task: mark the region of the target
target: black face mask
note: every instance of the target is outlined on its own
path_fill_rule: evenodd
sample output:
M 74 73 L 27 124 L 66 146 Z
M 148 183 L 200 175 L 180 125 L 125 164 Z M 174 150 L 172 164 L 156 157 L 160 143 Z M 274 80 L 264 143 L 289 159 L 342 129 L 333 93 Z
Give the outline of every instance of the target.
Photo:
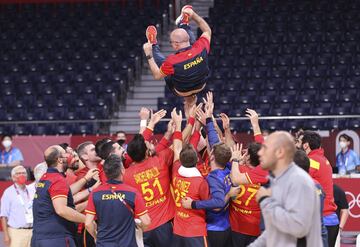
M 125 142 L 125 140 L 121 140 L 123 139 L 117 141 L 117 143 L 121 146 L 123 146 Z

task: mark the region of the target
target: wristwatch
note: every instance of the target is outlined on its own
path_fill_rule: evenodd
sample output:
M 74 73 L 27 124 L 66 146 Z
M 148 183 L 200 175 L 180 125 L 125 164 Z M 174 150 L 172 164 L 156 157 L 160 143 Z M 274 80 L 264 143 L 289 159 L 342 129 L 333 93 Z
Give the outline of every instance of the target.
M 231 162 L 235 162 L 240 163 L 240 160 L 238 159 L 232 159 Z
M 152 58 L 154 57 L 151 55 L 146 55 L 147 60 L 151 59 Z

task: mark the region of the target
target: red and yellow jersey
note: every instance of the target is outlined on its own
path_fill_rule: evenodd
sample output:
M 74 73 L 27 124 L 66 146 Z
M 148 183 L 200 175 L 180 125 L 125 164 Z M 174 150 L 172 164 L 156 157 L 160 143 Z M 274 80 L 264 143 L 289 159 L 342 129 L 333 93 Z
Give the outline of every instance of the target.
M 244 165 L 239 167 L 240 172 L 245 173 L 249 181 L 254 181 L 256 182 L 240 186 L 240 192 L 236 198 L 236 199 L 231 201 L 229 213 L 230 217 L 230 223 L 232 231 L 237 232 L 244 234 L 253 236 L 257 236 L 261 234 L 260 225 L 261 212 L 259 206 L 255 199 L 256 194 L 261 185 L 267 183 L 268 179 L 267 178 L 268 173 L 266 171 L 262 170 L 260 166 L 254 168 Z
M 334 201 L 333 192 L 332 168 L 330 163 L 324 155 L 324 149 L 316 149 L 311 151 L 308 155 L 310 162 L 310 166 L 309 173 L 312 178 L 319 182 L 325 193 L 325 198 L 324 202 L 323 215 L 327 216 L 335 212 L 336 212 L 337 207 Z
M 181 202 L 181 198 L 189 197 L 194 200 L 207 200 L 209 197 L 209 187 L 206 180 L 202 177 L 199 171 L 195 168 L 184 168 L 187 169 L 194 169 L 195 173 L 190 177 L 185 177 L 179 174 L 179 169 L 181 165 L 179 161 L 176 161 L 173 166 L 173 175 L 172 184 L 174 191 L 174 198 L 176 207 L 174 221 L 174 234 L 184 237 L 192 237 L 207 236 L 206 223 L 206 215 L 205 210 L 200 210 L 186 209 L 182 207 Z
M 173 219 L 175 211 L 174 201 L 173 201 L 170 188 L 170 169 L 173 159 L 173 152 L 171 149 L 167 148 L 153 157 L 149 157 L 143 162 L 134 164 L 127 168 L 123 179 L 124 183 L 139 190 L 145 202 L 145 205 L 151 219 L 151 224 L 146 231 L 152 230 Z

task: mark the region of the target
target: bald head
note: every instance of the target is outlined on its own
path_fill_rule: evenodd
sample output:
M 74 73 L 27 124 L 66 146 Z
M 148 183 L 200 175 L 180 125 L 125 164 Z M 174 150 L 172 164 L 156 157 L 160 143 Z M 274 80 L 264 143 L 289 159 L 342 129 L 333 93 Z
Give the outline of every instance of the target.
M 260 159 L 261 165 L 263 169 L 271 170 L 275 170 L 280 163 L 281 166 L 285 165 L 289 165 L 293 160 L 296 149 L 295 145 L 293 141 L 293 137 L 288 133 L 283 131 L 278 131 L 269 135 L 269 136 L 264 143 L 262 147 L 258 152 Z
M 285 158 L 288 160 L 292 161 L 295 153 L 296 152 L 296 148 L 294 142 L 294 138 L 288 132 L 282 131 L 278 131 L 271 134 L 270 134 L 268 138 L 272 141 L 275 148 L 280 149 L 278 148 L 283 148 L 285 151 Z
M 49 168 L 50 167 L 55 167 L 57 164 L 58 159 L 62 156 L 62 153 L 65 153 L 65 150 L 58 145 L 54 145 L 47 148 L 44 153 L 44 157 L 45 161 Z
M 182 28 L 176 28 L 170 35 L 170 39 L 171 43 L 173 46 L 173 48 L 177 50 L 183 48 L 190 46 L 190 41 L 189 43 L 190 38 L 187 32 Z

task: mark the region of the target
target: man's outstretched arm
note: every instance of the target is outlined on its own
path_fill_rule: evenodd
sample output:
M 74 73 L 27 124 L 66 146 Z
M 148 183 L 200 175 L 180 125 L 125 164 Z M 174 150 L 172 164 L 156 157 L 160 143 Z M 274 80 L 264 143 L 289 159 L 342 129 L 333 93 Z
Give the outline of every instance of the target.
M 160 69 L 156 63 L 153 56 L 152 45 L 152 44 L 148 42 L 143 45 L 143 49 L 145 54 L 148 61 L 149 66 L 154 78 L 154 79 L 159 80 L 165 77 L 166 75 L 162 73 Z
M 207 22 L 194 11 L 192 9 L 188 8 L 187 8 L 183 10 L 183 13 L 187 13 L 198 26 L 202 32 L 203 32 L 201 36 L 206 37 L 209 41 L 210 43 L 211 39 L 211 36 L 212 32 L 210 27 Z

